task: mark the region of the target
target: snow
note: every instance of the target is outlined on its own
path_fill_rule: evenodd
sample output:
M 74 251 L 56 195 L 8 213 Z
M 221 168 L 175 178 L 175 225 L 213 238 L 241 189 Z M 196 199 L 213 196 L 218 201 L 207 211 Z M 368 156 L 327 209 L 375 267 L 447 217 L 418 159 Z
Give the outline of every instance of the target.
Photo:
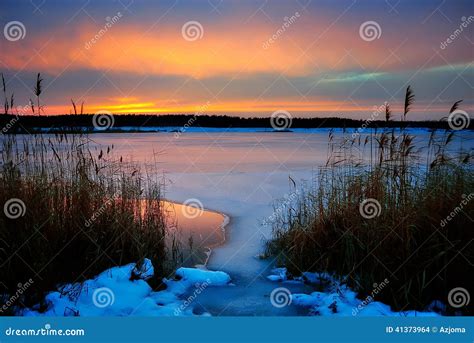
M 287 276 L 287 272 L 286 268 L 274 268 L 272 271 L 273 274 L 267 276 L 267 278 L 271 281 L 285 281 L 288 279 Z
M 150 260 L 148 259 L 144 259 L 144 262 L 139 266 L 135 265 L 135 266 L 132 271 L 132 275 L 133 274 L 135 278 L 146 280 L 150 279 L 154 274 L 154 268 Z
M 229 275 L 223 272 L 215 272 L 202 269 L 186 268 L 179 268 L 176 272 L 179 280 L 163 280 L 167 287 L 164 291 L 154 292 L 146 281 L 153 276 L 154 269 L 150 259 L 146 259 L 139 269 L 134 263 L 123 266 L 111 268 L 103 272 L 93 279 L 85 281 L 81 284 L 69 284 L 62 287 L 60 291 L 51 292 L 46 296 L 46 300 L 49 305 L 47 311 L 40 313 L 37 306 L 31 309 L 24 310 L 21 314 L 27 316 L 125 316 L 179 316 L 193 315 L 194 305 L 184 297 L 190 290 L 197 294 L 200 289 L 210 286 L 227 286 L 231 281 Z M 79 295 L 75 295 L 74 291 L 79 291 Z
M 194 284 L 203 282 L 203 280 L 210 285 L 221 286 L 229 284 L 231 280 L 229 275 L 221 271 L 209 271 L 200 269 L 192 268 L 180 268 L 176 271 L 176 275 L 182 278 L 182 282 L 183 281 Z
M 293 278 L 289 277 L 286 268 L 275 268 L 267 278 L 273 281 L 279 281 L 284 283 L 293 281 L 310 283 L 316 285 L 324 285 L 325 292 L 313 292 L 309 294 L 299 293 L 295 293 L 291 294 L 291 302 L 295 305 L 308 308 L 310 315 L 325 316 L 440 316 L 435 312 L 431 312 L 409 311 L 395 312 L 391 310 L 390 306 L 374 300 L 371 296 L 363 300 L 359 299 L 356 292 L 355 292 L 332 276 L 326 273 L 316 273 L 306 272 L 300 277 Z
M 356 297 L 356 293 L 346 287 L 342 287 L 336 292 L 314 292 L 310 294 L 292 294 L 292 302 L 296 305 L 310 308 L 310 314 L 314 315 L 329 316 L 439 316 L 439 314 L 432 312 L 409 311 L 395 312 L 391 310 L 390 306 L 377 301 L 370 301 L 366 303 Z

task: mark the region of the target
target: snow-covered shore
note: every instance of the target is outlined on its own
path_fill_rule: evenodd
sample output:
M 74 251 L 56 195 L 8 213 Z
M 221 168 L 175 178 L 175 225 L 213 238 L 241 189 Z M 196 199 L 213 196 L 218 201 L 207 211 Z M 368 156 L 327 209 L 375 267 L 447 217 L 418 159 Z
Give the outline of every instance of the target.
M 327 273 L 319 273 L 305 272 L 302 276 L 293 278 L 288 276 L 287 268 L 275 268 L 267 278 L 272 281 L 279 282 L 284 286 L 291 283 L 307 283 L 319 288 L 323 285 L 324 291 L 316 291 L 309 294 L 301 293 L 290 294 L 285 292 L 286 288 L 282 286 L 280 294 L 275 293 L 273 301 L 278 301 L 278 296 L 282 297 L 279 302 L 286 302 L 286 306 L 292 304 L 306 308 L 309 310 L 308 314 L 318 316 L 414 316 L 423 317 L 439 316 L 439 314 L 433 311 L 420 312 L 412 310 L 397 312 L 391 310 L 390 306 L 376 300 L 376 294 L 380 292 L 389 284 L 388 280 L 383 281 L 379 284 L 374 284 L 374 289 L 372 294 L 363 299 L 358 298 L 357 293 Z
M 216 272 L 203 269 L 189 268 L 179 268 L 176 272 L 176 280 L 164 280 L 167 288 L 161 291 L 155 292 L 146 281 L 154 275 L 154 269 L 150 260 L 146 259 L 139 270 L 134 263 L 112 268 L 103 272 L 95 278 L 88 280 L 81 284 L 69 284 L 62 287 L 60 291 L 51 292 L 45 297 L 49 308 L 44 312 L 39 312 L 38 306 L 24 310 L 18 314 L 26 316 L 37 316 L 41 315 L 50 316 L 180 316 L 193 315 L 193 301 L 203 289 L 210 287 L 231 285 L 231 280 L 229 275 L 223 272 Z M 188 293 L 194 294 L 194 297 L 184 297 Z
M 96 278 L 80 283 L 63 285 L 60 290 L 49 293 L 46 297 L 47 308 L 46 312 L 40 312 L 38 306 L 22 310 L 19 314 L 25 316 L 173 316 L 211 315 L 204 311 L 196 312 L 196 302 L 208 287 L 233 286 L 230 276 L 226 272 L 194 268 L 180 268 L 175 272 L 176 278 L 172 280 L 164 279 L 167 289 L 157 292 L 153 291 L 147 282 L 154 274 L 154 268 L 150 260 L 146 259 L 140 269 L 134 264 L 111 268 L 101 273 Z M 277 308 L 293 305 L 308 309 L 308 315 L 325 316 L 438 316 L 439 314 L 433 311 L 428 312 L 410 311 L 395 312 L 387 305 L 375 300 L 371 295 L 365 299 L 359 299 L 354 291 L 327 273 L 304 273 L 299 277 L 290 277 L 285 268 L 275 268 L 266 279 L 278 283 L 270 296 L 270 302 Z M 306 283 L 315 287 L 324 284 L 324 291 L 317 291 L 309 293 L 291 293 L 287 286 Z

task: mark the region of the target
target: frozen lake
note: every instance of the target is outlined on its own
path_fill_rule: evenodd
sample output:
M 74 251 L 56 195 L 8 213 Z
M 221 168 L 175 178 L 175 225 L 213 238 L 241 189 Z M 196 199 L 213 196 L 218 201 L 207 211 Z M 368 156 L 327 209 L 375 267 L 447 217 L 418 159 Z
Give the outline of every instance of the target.
M 293 132 L 232 132 L 220 131 L 175 133 L 171 132 L 149 133 L 96 133 L 89 136 L 92 141 L 91 149 L 104 149 L 113 145 L 114 154 L 137 163 L 164 180 L 166 199 L 173 202 L 194 204 L 215 212 L 205 212 L 208 217 L 192 214 L 190 219 L 180 214 L 186 209 L 177 204 L 173 210 L 178 215 L 177 220 L 189 232 L 195 233 L 198 245 L 209 243 L 213 250 L 207 265 L 210 270 L 224 271 L 230 275 L 234 286 L 224 287 L 210 287 L 204 290 L 193 304 L 197 312 L 207 312 L 213 315 L 305 315 L 307 310 L 298 306 L 274 307 L 270 301 L 270 293 L 282 284 L 269 281 L 267 277 L 274 265 L 272 259 L 261 260 L 258 256 L 263 252 L 264 242 L 271 237 L 271 227 L 263 223 L 273 216 L 276 201 L 294 193 L 293 182 L 298 186 L 310 184 L 315 171 L 326 163 L 329 150 L 327 129 L 313 130 Z M 470 131 L 457 132 L 451 147 L 455 149 L 472 150 L 474 146 L 474 133 Z M 420 147 L 427 144 L 430 133 L 425 130 L 412 130 L 416 145 Z M 313 289 L 300 283 L 284 283 L 291 293 L 311 293 Z M 219 237 L 219 229 L 224 218 L 215 211 L 224 214 L 231 219 L 225 229 L 225 237 Z M 342 130 L 335 130 L 334 141 L 343 137 Z M 202 230 L 201 223 L 210 222 L 208 230 Z M 366 159 L 369 152 L 363 149 L 360 153 Z M 20 138 L 28 140 L 31 136 L 26 135 Z M 187 261 L 188 266 L 195 261 Z M 225 244 L 218 245 L 225 239 Z
M 214 315 L 301 315 L 301 308 L 290 306 L 281 309 L 273 307 L 269 300 L 270 292 L 279 285 L 266 279 L 273 265 L 271 260 L 262 260 L 257 257 L 262 253 L 264 241 L 270 237 L 272 228 L 261 223 L 272 215 L 275 201 L 292 192 L 289 176 L 299 185 L 311 182 L 313 171 L 326 163 L 328 152 L 328 130 L 313 130 L 306 132 L 283 132 L 277 133 L 261 132 L 187 132 L 180 135 L 163 133 L 95 134 L 90 137 L 99 146 L 114 145 L 114 151 L 126 159 L 131 159 L 142 164 L 154 164 L 166 181 L 166 198 L 175 202 L 198 201 L 203 204 L 204 208 L 224 213 L 231 218 L 226 228 L 226 243 L 214 249 L 208 264 L 209 269 L 226 271 L 231 277 L 236 287 L 208 288 L 197 300 L 201 309 Z M 472 150 L 474 134 L 470 132 L 459 133 L 453 146 Z M 427 144 L 429 131 L 413 131 L 418 145 Z M 309 292 L 306 286 L 295 284 L 284 284 L 293 292 Z M 336 139 L 343 136 L 339 129 L 335 134 Z

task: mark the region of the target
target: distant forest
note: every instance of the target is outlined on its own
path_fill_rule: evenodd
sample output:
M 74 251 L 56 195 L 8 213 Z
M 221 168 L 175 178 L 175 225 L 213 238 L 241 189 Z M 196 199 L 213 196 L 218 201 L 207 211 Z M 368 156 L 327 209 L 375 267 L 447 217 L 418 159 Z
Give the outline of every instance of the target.
M 223 115 L 201 115 L 197 116 L 189 115 L 137 115 L 121 114 L 113 116 L 113 125 L 106 131 L 120 132 L 122 127 L 131 127 L 133 131 L 140 131 L 140 128 L 157 128 L 174 127 L 178 130 L 182 127 L 236 128 L 261 128 L 272 129 L 270 118 L 246 118 Z M 0 118 L 0 125 L 3 133 L 13 133 L 56 132 L 90 132 L 94 130 L 93 120 L 94 116 L 86 114 L 80 115 L 66 115 L 44 116 L 22 115 L 18 116 L 2 114 Z M 377 120 L 371 121 L 331 117 L 333 118 L 293 118 L 289 131 L 293 128 L 392 128 L 404 127 L 417 128 L 449 129 L 447 121 L 387 121 Z M 474 129 L 472 122 L 467 129 Z

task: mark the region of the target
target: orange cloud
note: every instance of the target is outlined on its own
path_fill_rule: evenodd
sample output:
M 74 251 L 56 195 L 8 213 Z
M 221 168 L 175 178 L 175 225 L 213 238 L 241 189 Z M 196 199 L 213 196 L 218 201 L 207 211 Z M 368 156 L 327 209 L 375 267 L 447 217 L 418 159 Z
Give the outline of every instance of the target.
M 248 27 L 206 28 L 202 39 L 195 41 L 187 41 L 182 37 L 180 27 L 164 27 L 156 32 L 146 33 L 144 27 L 116 24 L 94 43 L 90 43 L 99 30 L 89 25 L 82 25 L 69 32 L 56 31 L 31 38 L 29 44 L 8 44 L 4 62 L 10 69 L 43 70 L 57 74 L 67 70 L 86 68 L 91 69 L 130 72 L 141 74 L 176 75 L 185 75 L 200 78 L 224 74 L 266 72 L 282 71 L 294 61 L 296 52 L 288 52 L 281 46 L 266 50 L 261 46 L 267 38 L 263 27 Z M 302 64 L 292 70 L 302 73 L 308 70 L 308 65 Z M 34 50 L 39 51 L 39 56 L 31 55 Z
M 430 47 L 422 48 L 428 43 L 422 39 L 417 42 L 416 51 L 409 45 L 402 46 L 394 56 L 391 52 L 401 43 L 385 36 L 375 42 L 367 42 L 359 38 L 358 27 L 341 23 L 334 25 L 322 18 L 315 18 L 308 14 L 303 14 L 282 33 L 277 33 L 284 22 L 243 24 L 234 20 L 224 23 L 203 24 L 203 37 L 195 41 L 188 41 L 182 37 L 181 25 L 157 25 L 151 32 L 146 25 L 130 24 L 118 21 L 104 33 L 99 33 L 102 27 L 83 24 L 70 28 L 53 29 L 49 32 L 30 36 L 28 41 L 23 43 L 6 43 L 3 61 L 10 69 L 20 70 L 47 71 L 58 75 L 66 70 L 89 69 L 128 72 L 146 75 L 183 75 L 201 78 L 222 75 L 231 77 L 251 73 L 280 73 L 293 76 L 354 68 L 361 69 L 387 69 L 401 67 L 400 57 L 403 61 L 403 68 L 419 64 L 433 54 Z

